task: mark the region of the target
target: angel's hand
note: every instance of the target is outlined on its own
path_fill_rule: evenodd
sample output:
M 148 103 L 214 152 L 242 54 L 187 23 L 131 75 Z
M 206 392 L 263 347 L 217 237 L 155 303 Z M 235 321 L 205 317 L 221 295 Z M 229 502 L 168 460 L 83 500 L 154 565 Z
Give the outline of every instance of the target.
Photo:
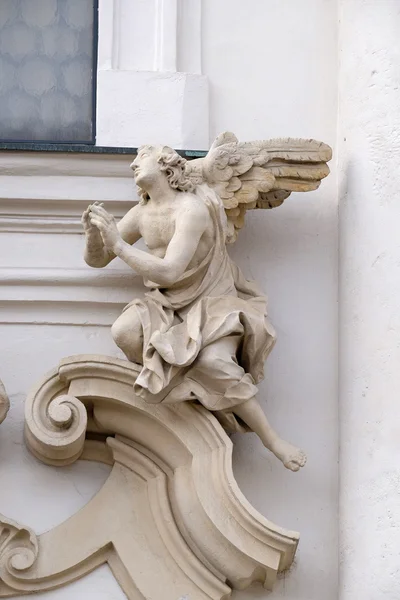
M 97 206 L 103 206 L 103 203 L 95 202 L 94 203 L 94 204 L 88 206 L 88 207 L 83 213 L 81 219 L 84 231 L 87 233 L 93 233 L 96 229 L 96 225 L 92 224 L 90 216 L 92 207 Z
M 89 218 L 92 226 L 97 227 L 103 240 L 104 246 L 109 250 L 114 251 L 119 244 L 123 241 L 116 224 L 114 217 L 105 210 L 102 206 L 95 204 L 90 207 L 90 211 Z

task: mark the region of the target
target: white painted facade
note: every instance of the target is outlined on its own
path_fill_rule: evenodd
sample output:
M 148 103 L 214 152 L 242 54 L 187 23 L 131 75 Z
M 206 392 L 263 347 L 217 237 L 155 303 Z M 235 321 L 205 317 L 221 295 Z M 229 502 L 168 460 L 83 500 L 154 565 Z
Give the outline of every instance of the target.
M 242 141 L 283 136 L 314 137 L 333 146 L 332 173 L 313 194 L 293 194 L 279 210 L 251 212 L 232 253 L 246 275 L 257 280 L 270 299 L 270 315 L 278 333 L 278 343 L 268 361 L 266 381 L 260 386 L 260 401 L 281 434 L 305 449 L 310 457 L 305 470 L 296 474 L 287 471 L 264 449 L 254 435 L 235 435 L 235 475 L 245 495 L 262 514 L 284 527 L 300 531 L 301 539 L 295 564 L 269 595 L 261 587 L 231 596 L 245 600 L 396 600 L 399 592 L 399 470 L 397 465 L 398 415 L 396 400 L 400 330 L 396 270 L 399 260 L 395 230 L 398 222 L 396 156 L 399 134 L 398 70 L 400 7 L 395 0 L 161 0 L 100 0 L 97 106 L 97 145 L 134 146 L 158 141 L 180 149 L 206 149 L 219 132 L 231 129 Z M 30 455 L 23 445 L 23 404 L 28 391 L 39 377 L 67 355 L 86 353 L 119 354 L 110 336 L 110 326 L 126 302 L 141 291 L 140 280 L 117 260 L 105 270 L 90 270 L 84 263 L 79 217 L 88 202 L 100 200 L 119 217 L 137 199 L 127 156 L 4 152 L 0 153 L 0 373 L 11 399 L 11 412 L 0 428 L 0 512 L 40 533 L 56 525 L 83 506 L 101 486 L 109 471 L 106 466 L 82 462 L 64 469 L 47 468 Z M 106 566 L 66 588 L 35 596 L 39 599 L 121 600 L 125 597 Z M 340 545 L 344 556 L 340 570 L 338 563 Z M 338 468 L 340 407 L 340 460 Z
M 340 313 L 340 412 L 341 416 L 340 463 L 341 482 L 340 505 L 340 523 L 342 558 L 342 574 L 340 584 L 340 599 L 351 600 L 357 597 L 369 600 L 397 600 L 400 588 L 400 503 L 400 474 L 398 445 L 400 426 L 399 395 L 400 325 L 399 260 L 398 225 L 400 221 L 400 191 L 397 160 L 400 136 L 400 93 L 399 50 L 400 4 L 387 0 L 377 4 L 366 0 L 350 2 L 343 0 L 341 4 L 341 40 L 340 103 L 338 142 L 340 195 Z

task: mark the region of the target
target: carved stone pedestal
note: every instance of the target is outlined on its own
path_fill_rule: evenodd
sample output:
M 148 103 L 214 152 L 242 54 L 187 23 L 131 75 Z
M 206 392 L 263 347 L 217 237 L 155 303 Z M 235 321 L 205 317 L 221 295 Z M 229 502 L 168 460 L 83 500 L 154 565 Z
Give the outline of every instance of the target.
M 298 541 L 298 534 L 277 527 L 257 513 L 240 492 L 232 473 L 232 444 L 216 418 L 201 406 L 187 403 L 176 405 L 150 405 L 134 395 L 132 387 L 139 370 L 133 363 L 106 357 L 85 355 L 67 358 L 34 389 L 26 403 L 26 441 L 32 452 L 43 462 L 59 466 L 69 464 L 80 458 L 112 464 L 111 474 L 99 493 L 76 514 L 54 529 L 40 536 L 3 518 L 0 525 L 0 598 L 51 589 L 66 584 L 84 575 L 103 563 L 108 563 L 129 600 L 222 600 L 229 597 L 232 589 L 243 589 L 259 580 L 270 590 L 278 573 L 288 568 L 292 562 Z

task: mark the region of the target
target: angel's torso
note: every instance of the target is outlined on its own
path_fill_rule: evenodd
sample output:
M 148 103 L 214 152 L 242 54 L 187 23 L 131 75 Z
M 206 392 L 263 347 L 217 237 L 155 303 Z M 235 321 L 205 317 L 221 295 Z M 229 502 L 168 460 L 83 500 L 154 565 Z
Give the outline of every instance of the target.
M 162 204 L 155 204 L 150 200 L 145 204 L 140 206 L 139 221 L 139 229 L 142 237 L 150 253 L 160 258 L 164 258 L 170 243 L 179 225 L 179 217 L 183 210 L 190 221 L 190 217 L 194 220 L 198 218 L 198 211 L 195 206 L 203 201 L 194 194 L 179 192 L 174 198 L 165 200 Z M 214 227 L 211 219 L 209 216 L 207 225 L 191 260 L 188 265 L 187 270 L 197 267 L 204 259 L 207 255 L 212 247 L 214 242 Z

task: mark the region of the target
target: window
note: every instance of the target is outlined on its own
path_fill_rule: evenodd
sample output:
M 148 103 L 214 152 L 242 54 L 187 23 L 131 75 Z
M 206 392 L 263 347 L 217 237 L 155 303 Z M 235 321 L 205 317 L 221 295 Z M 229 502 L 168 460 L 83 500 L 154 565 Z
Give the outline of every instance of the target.
M 0 141 L 22 141 L 77 143 L 95 143 L 95 81 L 97 50 L 97 0 L 0 0 Z

